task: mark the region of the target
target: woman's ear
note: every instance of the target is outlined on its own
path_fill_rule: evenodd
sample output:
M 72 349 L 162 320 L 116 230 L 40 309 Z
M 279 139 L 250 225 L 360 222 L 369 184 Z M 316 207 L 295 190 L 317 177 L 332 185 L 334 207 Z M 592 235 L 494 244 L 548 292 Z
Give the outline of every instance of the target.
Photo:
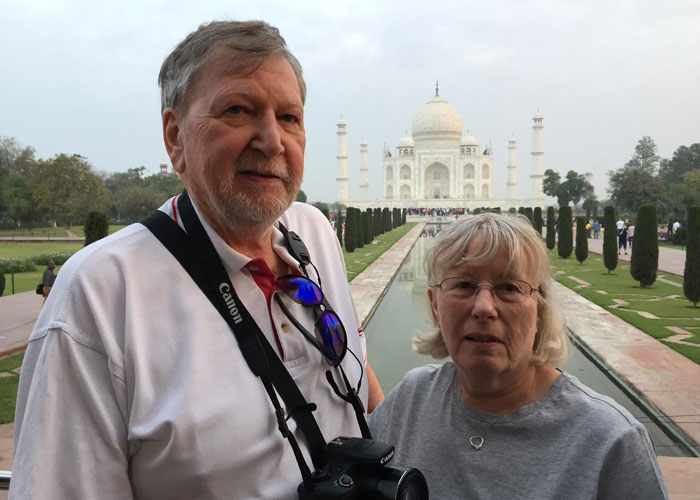
M 432 287 L 427 287 L 427 295 L 430 305 L 432 313 L 434 323 L 439 327 L 439 309 L 438 304 L 437 297 Z
M 184 147 L 181 140 L 181 129 L 182 125 L 180 116 L 174 108 L 167 108 L 163 111 L 162 118 L 163 136 L 166 149 L 174 170 L 180 174 L 184 173 L 186 165 L 184 153 Z

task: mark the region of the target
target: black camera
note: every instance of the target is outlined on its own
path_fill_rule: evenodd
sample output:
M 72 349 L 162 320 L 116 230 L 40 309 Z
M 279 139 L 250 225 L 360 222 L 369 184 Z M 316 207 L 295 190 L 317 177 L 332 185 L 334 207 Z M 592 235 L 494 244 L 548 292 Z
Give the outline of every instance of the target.
M 372 439 L 339 437 L 327 444 L 328 466 L 319 474 L 315 474 L 313 491 L 308 491 L 303 482 L 297 489 L 300 500 L 352 499 L 373 500 L 425 500 L 429 498 L 427 483 L 422 473 L 418 469 L 385 466 L 393 457 L 395 452 L 393 446 Z

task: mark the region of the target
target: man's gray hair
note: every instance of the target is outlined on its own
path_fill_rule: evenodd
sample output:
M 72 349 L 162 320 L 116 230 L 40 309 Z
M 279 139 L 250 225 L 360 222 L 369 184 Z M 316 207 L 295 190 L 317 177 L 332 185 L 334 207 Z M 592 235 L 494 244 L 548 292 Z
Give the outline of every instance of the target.
M 263 21 L 214 21 L 202 25 L 195 31 L 189 34 L 168 56 L 162 64 L 158 79 L 161 90 L 161 112 L 167 108 L 176 108 L 184 103 L 188 94 L 195 82 L 199 72 L 206 63 L 220 55 L 220 49 L 227 49 L 234 52 L 242 67 L 250 67 L 254 69 L 271 56 L 280 55 L 290 64 L 297 80 L 302 103 L 305 103 L 306 88 L 300 63 L 289 51 L 284 38 L 280 35 L 279 30 Z
M 457 265 L 486 266 L 500 252 L 505 252 L 508 258 L 506 273 L 521 274 L 527 272 L 537 280 L 531 285 L 539 287 L 538 300 L 537 330 L 532 356 L 532 363 L 555 365 L 565 359 L 567 354 L 566 336 L 558 302 L 555 296 L 549 271 L 549 257 L 540 237 L 525 216 L 514 214 L 505 215 L 485 213 L 454 222 L 438 234 L 433 245 L 426 253 L 424 263 L 429 285 L 440 281 L 450 269 Z M 437 319 L 429 306 L 435 329 L 426 335 L 418 334 L 414 339 L 414 351 L 440 359 L 449 356 Z M 478 247 L 467 249 L 473 240 L 478 240 Z

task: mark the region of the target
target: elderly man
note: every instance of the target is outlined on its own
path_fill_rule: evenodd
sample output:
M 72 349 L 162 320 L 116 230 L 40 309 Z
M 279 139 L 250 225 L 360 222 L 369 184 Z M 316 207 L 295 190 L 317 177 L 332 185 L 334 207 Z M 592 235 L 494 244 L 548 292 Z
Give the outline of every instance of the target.
M 271 394 L 250 368 L 229 323 L 170 251 L 144 225 L 135 224 L 78 252 L 66 265 L 32 332 L 22 368 L 15 424 L 15 453 L 11 497 L 26 499 L 113 499 L 294 498 L 302 477 L 300 459 L 313 469 L 308 445 L 293 418 L 287 422 L 301 449 L 302 460 L 278 430 L 285 418 L 276 418 Z M 159 208 L 193 248 L 211 248 L 214 257 L 200 265 L 221 264 L 221 290 L 236 324 L 245 309 L 286 369 L 311 409 L 325 440 L 361 434 L 354 409 L 330 385 L 327 375 L 339 382 L 341 369 L 366 406 L 369 386 L 375 400 L 382 396 L 365 361 L 364 340 L 349 292 L 341 251 L 332 229 L 320 212 L 306 204 L 293 204 L 303 173 L 305 86 L 299 64 L 276 29 L 262 22 L 211 22 L 192 33 L 165 59 L 160 74 L 163 132 L 167 152 L 188 191 Z M 291 301 L 285 284 L 308 273 L 288 244 L 286 229 L 299 235 L 312 259 L 308 280 L 322 286 L 324 311 L 334 310 L 346 329 L 339 368 L 313 338 L 321 308 Z

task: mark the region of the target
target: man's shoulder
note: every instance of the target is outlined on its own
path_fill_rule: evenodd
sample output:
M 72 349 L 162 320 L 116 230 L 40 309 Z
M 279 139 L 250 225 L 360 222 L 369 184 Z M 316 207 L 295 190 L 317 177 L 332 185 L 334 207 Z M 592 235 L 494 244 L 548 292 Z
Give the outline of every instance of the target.
M 147 252 L 142 243 L 150 238 L 150 232 L 142 224 L 136 223 L 124 228 L 83 248 L 70 257 L 61 269 L 61 275 L 65 276 L 76 273 L 94 270 L 98 270 L 110 262 L 121 261 L 127 261 L 132 258 L 140 257 Z
M 332 232 L 332 228 L 328 219 L 315 207 L 305 203 L 295 202 L 288 208 L 280 218 L 280 220 L 288 230 L 293 231 L 300 235 L 304 241 L 309 240 L 322 239 Z

